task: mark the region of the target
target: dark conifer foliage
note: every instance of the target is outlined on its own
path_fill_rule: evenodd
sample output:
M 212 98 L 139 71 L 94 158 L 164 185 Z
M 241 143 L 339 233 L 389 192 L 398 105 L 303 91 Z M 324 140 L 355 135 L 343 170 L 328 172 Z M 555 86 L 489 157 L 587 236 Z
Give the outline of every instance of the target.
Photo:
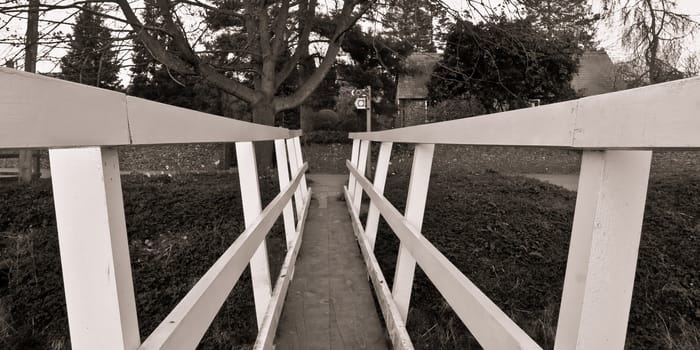
M 475 24 L 467 21 L 461 21 L 453 25 L 446 39 L 446 46 L 444 56 L 435 71 L 429 87 L 431 101 L 435 102 L 457 97 L 470 96 L 476 98 L 488 112 L 493 112 L 529 106 L 529 99 L 540 99 L 543 104 L 565 100 L 575 97 L 575 93 L 571 87 L 570 82 L 578 67 L 578 59 L 583 50 L 575 41 L 564 40 L 537 26 L 533 17 L 512 20 L 505 17 L 501 17 L 489 21 Z
M 62 59 L 60 64 L 61 70 L 60 78 L 92 86 L 116 90 L 121 89 L 118 75 L 121 68 L 117 58 L 118 53 L 114 45 L 110 30 L 104 25 L 102 17 L 97 14 L 101 11 L 99 6 L 87 6 L 85 10 L 81 11 L 73 27 L 73 31 L 68 52 Z

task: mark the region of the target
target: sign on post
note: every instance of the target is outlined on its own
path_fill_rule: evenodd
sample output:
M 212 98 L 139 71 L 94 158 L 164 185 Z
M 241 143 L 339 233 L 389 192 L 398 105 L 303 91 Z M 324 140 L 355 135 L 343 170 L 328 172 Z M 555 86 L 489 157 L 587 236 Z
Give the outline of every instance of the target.
M 371 86 L 368 86 L 364 89 L 355 89 L 352 91 L 352 95 L 357 97 L 354 104 L 356 109 L 361 110 L 366 110 L 366 116 L 367 120 L 366 123 L 368 132 L 371 131 L 371 106 L 370 104 L 372 100 L 372 95 Z
M 366 98 L 365 96 L 361 96 L 356 98 L 354 104 L 356 109 L 363 110 L 367 109 L 367 103 Z

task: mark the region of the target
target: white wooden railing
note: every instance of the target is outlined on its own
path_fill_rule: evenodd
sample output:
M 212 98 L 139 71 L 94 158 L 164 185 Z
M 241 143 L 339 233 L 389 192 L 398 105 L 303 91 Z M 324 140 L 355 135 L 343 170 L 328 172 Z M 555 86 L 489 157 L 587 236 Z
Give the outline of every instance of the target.
M 597 96 L 561 103 L 489 115 L 377 132 L 349 134 L 354 141 L 351 158 L 347 163 L 350 173 L 345 193 L 354 228 L 394 346 L 399 349 L 412 349 L 412 344 L 405 327 L 410 301 L 415 268 L 418 264 L 480 344 L 487 349 L 541 349 L 538 345 L 421 234 L 421 229 L 435 144 L 449 144 L 553 147 L 583 150 L 582 162 L 565 279 L 554 349 L 623 349 L 624 345 L 634 280 L 652 153 L 655 149 L 700 149 L 700 77 L 674 82 Z M 383 195 L 393 142 L 416 144 L 405 211 L 401 214 Z M 392 290 L 388 288 L 373 252 L 380 214 L 401 240 Z M 373 184 L 364 176 L 371 142 L 381 142 Z M 369 211 L 364 226 L 358 217 L 364 191 L 370 199 Z
M 0 149 L 49 148 L 49 153 L 62 268 L 72 349 L 195 349 L 245 268 L 250 265 L 259 332 L 254 349 L 271 349 L 283 304 L 299 250 L 311 194 L 304 175 L 308 165 L 303 162 L 298 132 L 228 119 L 131 97 L 118 93 L 8 69 L 0 68 Z M 117 151 L 117 146 L 136 145 L 235 142 L 246 229 L 202 277 L 153 332 L 141 344 L 137 317 L 130 262 Z M 278 169 L 280 192 L 266 208 L 262 209 L 253 141 L 274 140 Z M 287 252 L 277 281 L 273 286 L 270 275 L 265 238 L 279 215 L 283 215 Z

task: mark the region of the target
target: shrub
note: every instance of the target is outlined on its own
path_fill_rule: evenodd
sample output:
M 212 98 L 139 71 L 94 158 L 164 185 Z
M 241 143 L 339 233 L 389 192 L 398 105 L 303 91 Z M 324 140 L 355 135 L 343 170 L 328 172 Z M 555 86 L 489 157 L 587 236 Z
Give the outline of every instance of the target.
M 351 140 L 348 137 L 348 132 L 335 130 L 316 130 L 305 134 L 305 139 L 306 143 L 328 144 L 337 143 L 350 143 Z

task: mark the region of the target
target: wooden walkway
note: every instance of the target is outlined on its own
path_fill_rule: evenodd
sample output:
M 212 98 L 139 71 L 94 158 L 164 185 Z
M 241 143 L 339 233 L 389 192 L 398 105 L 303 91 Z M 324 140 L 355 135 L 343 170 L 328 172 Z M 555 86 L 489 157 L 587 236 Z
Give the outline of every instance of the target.
M 347 181 L 347 175 L 312 175 L 310 177 L 313 196 L 294 276 L 289 288 L 275 343 L 278 350 L 295 349 L 389 349 L 389 341 L 375 307 L 366 269 L 354 235 L 347 209 L 342 197 L 342 187 Z

